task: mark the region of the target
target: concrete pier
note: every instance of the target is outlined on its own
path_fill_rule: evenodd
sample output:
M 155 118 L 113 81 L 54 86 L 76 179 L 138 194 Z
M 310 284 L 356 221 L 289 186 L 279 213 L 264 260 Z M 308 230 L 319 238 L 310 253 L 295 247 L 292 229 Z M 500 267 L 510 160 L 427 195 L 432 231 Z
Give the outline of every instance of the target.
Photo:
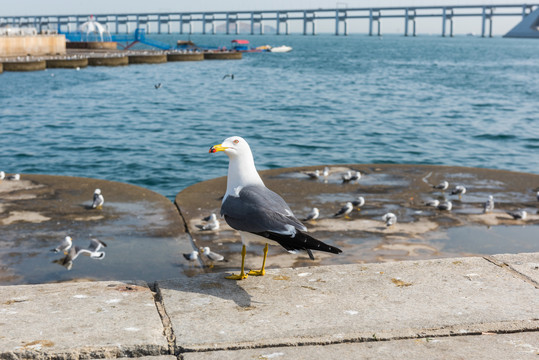
M 269 270 L 265 277 L 250 277 L 243 281 L 225 280 L 221 273 L 159 281 L 149 284 L 138 281 L 90 282 L 0 287 L 0 358 L 49 358 L 154 357 L 158 359 L 259 359 L 280 358 L 288 359 L 367 358 L 447 358 L 536 359 L 539 349 L 539 253 L 392 263 Z

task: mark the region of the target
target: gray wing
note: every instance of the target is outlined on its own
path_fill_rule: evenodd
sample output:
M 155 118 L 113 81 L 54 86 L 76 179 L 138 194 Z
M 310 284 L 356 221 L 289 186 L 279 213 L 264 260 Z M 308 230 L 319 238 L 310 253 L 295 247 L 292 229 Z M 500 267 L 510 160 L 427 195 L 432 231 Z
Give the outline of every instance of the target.
M 107 245 L 103 242 L 97 239 L 91 239 L 90 246 L 89 244 L 88 250 L 92 252 L 95 252 L 101 249 L 101 247 L 106 247 Z
M 268 231 L 277 233 L 290 235 L 295 233 L 295 228 L 306 232 L 306 227 L 295 217 L 286 202 L 277 194 L 263 186 L 246 186 L 239 192 L 238 197 L 230 195 L 224 201 L 221 208 L 221 214 L 229 225 L 234 229 L 253 233 L 259 233 Z

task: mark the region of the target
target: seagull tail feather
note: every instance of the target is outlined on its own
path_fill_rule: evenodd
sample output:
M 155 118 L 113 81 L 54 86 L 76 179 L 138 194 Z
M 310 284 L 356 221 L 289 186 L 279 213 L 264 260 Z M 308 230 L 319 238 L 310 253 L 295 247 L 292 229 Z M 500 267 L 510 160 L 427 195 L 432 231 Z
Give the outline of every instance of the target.
M 310 250 L 314 250 L 328 252 L 338 254 L 342 252 L 340 249 L 326 244 L 299 230 L 296 230 L 295 236 L 285 235 L 272 232 L 256 233 L 260 236 L 265 237 L 278 243 L 287 250 L 306 250 L 310 258 L 314 260 L 314 256 Z

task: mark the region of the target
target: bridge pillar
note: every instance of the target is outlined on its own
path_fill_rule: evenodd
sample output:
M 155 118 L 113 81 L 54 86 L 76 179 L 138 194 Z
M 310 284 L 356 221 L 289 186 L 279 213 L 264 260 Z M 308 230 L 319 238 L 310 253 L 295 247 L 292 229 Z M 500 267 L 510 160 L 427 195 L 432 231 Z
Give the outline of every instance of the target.
M 315 25 L 314 21 L 315 15 L 313 12 L 310 12 L 304 11 L 303 18 L 303 35 L 307 35 L 307 29 L 309 22 L 312 26 L 312 35 L 315 35 Z
M 347 13 L 345 10 L 341 10 L 337 9 L 336 11 L 335 18 L 335 35 L 339 36 L 340 26 L 340 22 L 343 22 L 343 35 L 348 35 L 347 22 Z

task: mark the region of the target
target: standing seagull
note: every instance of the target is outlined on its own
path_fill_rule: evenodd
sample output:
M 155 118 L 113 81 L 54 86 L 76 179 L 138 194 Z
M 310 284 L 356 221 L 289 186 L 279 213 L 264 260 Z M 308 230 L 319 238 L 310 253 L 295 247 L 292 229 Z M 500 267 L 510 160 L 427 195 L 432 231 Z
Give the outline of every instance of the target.
M 467 193 L 466 192 L 466 188 L 462 185 L 458 185 L 451 191 L 451 195 L 458 195 L 459 199 L 461 199 L 463 194 Z
M 356 200 L 352 201 L 352 205 L 357 208 L 358 211 L 360 211 L 361 205 L 362 207 L 365 203 L 365 199 L 361 196 L 358 196 Z
M 452 207 L 452 203 L 449 201 L 445 201 L 441 203 L 437 206 L 438 211 L 439 210 L 446 211 L 451 211 Z
M 495 204 L 494 203 L 494 199 L 492 195 L 491 196 L 490 194 L 488 199 L 484 204 L 484 206 L 483 213 L 492 212 L 494 209 Z
M 319 209 L 315 207 L 313 207 L 313 208 L 309 214 L 304 218 L 303 217 L 302 221 L 306 221 L 315 220 L 319 217 Z
M 307 228 L 296 218 L 287 204 L 280 196 L 267 188 L 257 172 L 251 150 L 247 142 L 241 137 L 236 136 L 225 139 L 222 144 L 212 146 L 208 152 L 213 153 L 223 151 L 229 158 L 229 163 L 227 181 L 227 189 L 222 202 L 221 213 L 228 225 L 239 231 L 243 242 L 242 253 L 242 262 L 240 274 L 226 277 L 230 279 L 239 280 L 247 278 L 244 269 L 246 250 L 246 245 L 251 241 L 261 241 L 265 243 L 263 261 L 261 270 L 250 270 L 249 275 L 261 276 L 265 274 L 265 265 L 268 249 L 268 243 L 280 245 L 290 252 L 305 250 L 311 259 L 314 259 L 311 250 L 325 251 L 337 254 L 343 252 L 339 249 L 328 245 L 306 234 Z
M 448 189 L 449 185 L 449 183 L 448 182 L 444 180 L 440 184 L 436 185 L 433 186 L 434 189 L 441 190 L 442 192 Z
M 100 189 L 95 189 L 93 197 L 93 201 L 92 208 L 95 209 L 101 209 L 104 203 L 104 198 L 102 194 Z
M 219 254 L 212 251 L 211 251 L 209 247 L 203 247 L 199 249 L 201 251 L 203 255 L 207 256 L 210 261 L 216 261 L 214 262 L 224 261 L 224 256 Z
M 382 219 L 385 221 L 387 227 L 388 227 L 396 223 L 397 222 L 397 218 L 395 214 L 390 212 L 383 215 Z
M 5 178 L 5 173 L 4 171 L 0 171 L 0 181 L 4 180 Z M 539 199 L 539 194 L 538 197 Z
M 335 215 L 334 213 L 334 217 L 339 217 L 343 216 L 348 219 L 349 219 L 349 216 L 348 216 L 353 210 L 353 206 L 352 202 L 347 202 Z

